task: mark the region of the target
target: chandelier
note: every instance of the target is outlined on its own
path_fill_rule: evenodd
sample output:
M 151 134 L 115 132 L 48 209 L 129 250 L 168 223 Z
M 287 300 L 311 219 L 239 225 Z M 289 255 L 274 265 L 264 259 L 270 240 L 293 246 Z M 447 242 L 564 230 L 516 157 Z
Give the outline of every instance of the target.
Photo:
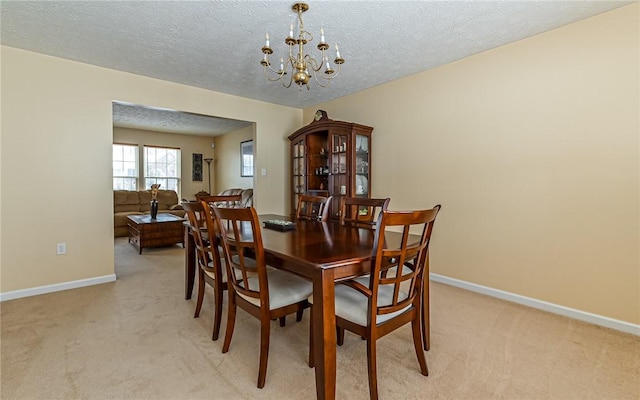
M 337 71 L 331 68 L 327 50 L 331 47 L 325 42 L 324 29 L 320 28 L 320 41 L 317 46 L 321 53 L 320 62 L 305 52 L 305 45 L 313 40 L 312 34 L 305 30 L 302 14 L 310 8 L 306 3 L 298 2 L 291 7 L 297 13 L 298 27 L 297 37 L 294 37 L 294 23 L 290 25 L 289 35 L 283 40 L 289 49 L 289 54 L 286 60 L 281 57 L 279 70 L 273 69 L 269 57 L 273 52 L 270 44 L 268 31 L 266 35 L 266 42 L 262 49 L 264 56 L 260 63 L 263 67 L 265 78 L 270 81 L 281 81 L 284 87 L 289 88 L 293 82 L 301 88 L 304 84 L 309 91 L 309 82 L 312 75 L 320 86 L 325 87 L 339 74 L 341 66 L 345 61 L 340 55 L 338 44 L 335 45 L 336 56 L 333 62 L 337 67 Z M 323 74 L 318 73 L 324 68 Z

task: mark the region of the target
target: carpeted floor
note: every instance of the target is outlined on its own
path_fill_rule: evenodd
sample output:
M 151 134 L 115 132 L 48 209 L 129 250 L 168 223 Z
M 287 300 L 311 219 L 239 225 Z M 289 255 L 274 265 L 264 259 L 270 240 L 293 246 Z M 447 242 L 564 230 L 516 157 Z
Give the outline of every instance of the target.
M 195 300 L 183 300 L 183 249 L 179 246 L 145 250 L 142 256 L 121 237 L 116 242 L 116 282 L 5 302 L 1 303 L 1 399 L 315 399 L 314 371 L 307 367 L 309 312 L 299 324 L 290 316 L 284 329 L 272 323 L 269 364 L 265 389 L 257 389 L 259 323 L 240 309 L 229 354 L 221 354 L 222 339 L 211 342 L 213 303 L 210 287 L 199 319 L 193 319 Z M 432 282 L 432 349 L 426 354 L 431 376 L 423 377 L 420 373 L 407 326 L 378 341 L 378 372 L 380 397 L 387 399 L 640 399 L 640 338 Z M 337 399 L 368 399 L 368 391 L 365 344 L 359 337 L 347 333 L 344 346 L 338 348 Z M 223 317 L 222 333 L 226 326 L 226 313 Z

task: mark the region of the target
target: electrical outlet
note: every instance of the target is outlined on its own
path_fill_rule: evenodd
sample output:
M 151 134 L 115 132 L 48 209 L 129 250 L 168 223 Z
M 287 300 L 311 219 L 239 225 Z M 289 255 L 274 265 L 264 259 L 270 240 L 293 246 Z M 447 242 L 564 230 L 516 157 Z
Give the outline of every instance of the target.
M 267 174 L 267 170 L 266 168 L 262 168 L 261 170 L 261 174 L 262 176 L 266 176 Z
M 56 247 L 56 251 L 57 255 L 61 255 L 66 254 L 66 243 L 58 243 Z

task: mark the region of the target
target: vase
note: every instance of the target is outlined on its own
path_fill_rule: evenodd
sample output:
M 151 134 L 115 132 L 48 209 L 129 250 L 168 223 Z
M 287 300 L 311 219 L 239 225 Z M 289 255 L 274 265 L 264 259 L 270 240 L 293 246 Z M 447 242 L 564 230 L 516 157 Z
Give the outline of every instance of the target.
M 152 200 L 150 204 L 150 213 L 151 219 L 156 219 L 158 211 L 158 204 L 157 200 Z

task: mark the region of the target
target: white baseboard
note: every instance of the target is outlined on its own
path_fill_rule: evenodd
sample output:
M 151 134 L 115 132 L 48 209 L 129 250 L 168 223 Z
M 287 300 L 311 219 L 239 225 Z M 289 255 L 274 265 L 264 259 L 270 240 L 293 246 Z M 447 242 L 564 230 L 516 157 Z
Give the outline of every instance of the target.
M 640 336 L 640 325 L 630 323 L 595 314 L 582 311 L 496 289 L 436 274 L 430 272 L 430 280 L 452 286 L 534 308 L 586 322 L 605 327 Z M 98 277 L 31 288 L 3 293 L 0 293 L 0 302 L 9 300 L 66 290 L 111 282 L 116 280 L 115 274 Z
M 456 279 L 444 276 L 438 274 L 430 273 L 430 280 L 452 286 L 486 295 L 508 301 L 520 304 L 578 320 L 609 328 L 628 333 L 640 336 L 640 325 L 634 324 L 627 322 L 562 306 L 555 304 L 488 287 Z
M 32 288 L 0 293 L 0 302 L 10 300 L 60 291 L 61 291 L 111 282 L 116 281 L 116 275 L 114 274 L 92 278 L 61 283 L 57 284 L 42 286 Z

